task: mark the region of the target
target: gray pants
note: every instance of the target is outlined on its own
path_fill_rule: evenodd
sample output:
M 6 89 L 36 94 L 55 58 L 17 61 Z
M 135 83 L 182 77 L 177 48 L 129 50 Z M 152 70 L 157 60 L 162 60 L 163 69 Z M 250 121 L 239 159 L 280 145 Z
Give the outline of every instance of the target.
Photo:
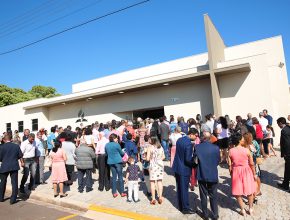
M 35 183 L 37 184 L 45 182 L 44 177 L 44 166 L 45 156 L 40 156 L 39 159 L 39 164 L 38 162 L 36 172 L 35 179 Z
M 35 177 L 37 165 L 34 158 L 24 158 L 24 173 L 21 181 L 20 188 L 24 190 L 24 186 L 28 178 L 28 177 L 30 173 L 30 179 L 29 188 L 30 188 L 34 187 L 35 181 Z

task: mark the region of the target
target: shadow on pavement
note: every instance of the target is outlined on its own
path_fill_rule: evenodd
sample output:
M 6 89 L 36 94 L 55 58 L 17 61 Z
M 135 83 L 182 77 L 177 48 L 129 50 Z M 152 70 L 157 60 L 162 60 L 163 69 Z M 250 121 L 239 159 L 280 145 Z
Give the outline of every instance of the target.
M 224 176 L 220 176 L 220 179 L 224 180 L 222 182 L 221 180 L 218 186 L 218 205 L 221 207 L 225 208 L 230 209 L 238 213 L 238 210 L 237 210 L 239 207 L 236 200 L 232 195 L 231 188 L 231 178 Z M 220 193 L 221 192 L 223 193 Z
M 274 187 L 280 189 L 277 185 L 277 183 L 281 183 L 283 178 L 278 176 L 277 174 L 273 173 L 271 173 L 265 170 L 261 170 L 261 183 Z

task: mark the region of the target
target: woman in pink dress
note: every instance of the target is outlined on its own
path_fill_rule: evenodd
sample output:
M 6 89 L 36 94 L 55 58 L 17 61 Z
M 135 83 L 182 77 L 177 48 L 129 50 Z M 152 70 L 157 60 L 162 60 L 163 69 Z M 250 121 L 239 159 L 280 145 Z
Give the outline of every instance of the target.
M 253 213 L 253 196 L 256 190 L 256 184 L 255 182 L 257 178 L 255 171 L 255 168 L 252 156 L 250 151 L 245 145 L 244 139 L 241 134 L 238 133 L 231 136 L 231 143 L 235 146 L 230 149 L 228 158 L 229 164 L 229 169 L 232 179 L 232 193 L 236 198 L 241 209 L 240 214 L 244 216 L 245 214 L 244 203 L 242 199 L 242 195 L 247 196 L 248 199 L 249 209 L 248 211 L 251 216 Z
M 54 197 L 56 197 L 60 194 L 60 198 L 65 197 L 68 195 L 63 192 L 63 183 L 68 180 L 65 166 L 65 162 L 67 159 L 66 155 L 63 149 L 61 149 L 61 142 L 57 141 L 56 141 L 54 145 L 54 147 L 50 153 L 50 157 L 52 158 L 52 165 L 51 180 L 53 184 L 54 192 Z M 59 189 L 60 193 L 58 195 L 58 192 L 57 185 L 59 185 Z

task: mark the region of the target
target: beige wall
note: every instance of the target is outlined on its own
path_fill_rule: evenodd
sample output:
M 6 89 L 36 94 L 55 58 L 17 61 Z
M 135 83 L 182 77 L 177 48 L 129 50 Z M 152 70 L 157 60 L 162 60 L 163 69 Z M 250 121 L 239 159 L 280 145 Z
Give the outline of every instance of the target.
M 219 83 L 222 100 L 222 112 L 234 115 L 238 113 L 245 117 L 248 112 L 250 112 L 256 115 L 265 108 L 268 109 L 269 113 L 276 119 L 281 116 L 286 116 L 290 112 L 289 110 L 290 98 L 288 88 L 288 81 L 286 65 L 281 68 L 277 65 L 281 62 L 285 63 L 285 61 L 282 38 L 280 36 L 271 38 L 227 48 L 225 50 L 226 61 L 219 64 L 219 67 L 229 66 L 244 63 L 250 63 L 251 69 L 250 74 L 234 74 L 229 76 L 219 77 Z M 236 110 L 237 106 L 240 110 Z M 231 95 L 228 94 L 232 91 Z
M 242 117 L 246 117 L 247 113 L 251 112 L 253 115 L 257 115 L 260 111 L 266 108 L 272 113 L 271 93 L 270 89 L 266 89 L 267 85 L 269 85 L 269 79 L 266 66 L 261 64 L 266 63 L 266 59 L 265 55 L 261 55 L 254 58 L 247 59 L 251 66 L 251 73 L 239 73 L 222 76 L 218 77 L 218 81 L 221 99 L 222 111 L 223 115 L 227 114 L 233 117 L 237 115 L 241 115 Z
M 39 129 L 42 125 L 45 126 L 47 125 L 47 111 L 45 108 L 39 107 L 41 108 L 36 108 L 32 110 L 27 111 L 23 110 L 23 106 L 27 104 L 27 102 L 22 102 L 24 103 L 21 103 L 0 108 L 0 131 L 2 132 L 6 131 L 6 123 L 11 123 L 11 127 L 12 131 L 17 130 L 18 130 L 18 121 L 23 121 L 24 125 L 24 128 L 32 129 L 32 119 L 38 119 Z
M 85 118 L 89 120 L 91 124 L 93 121 L 105 122 L 112 119 L 117 119 L 129 117 L 130 119 L 132 116 L 132 110 L 137 110 L 149 108 L 162 107 L 164 106 L 166 116 L 168 117 L 172 114 L 176 116 L 193 117 L 199 113 L 205 114 L 211 112 L 212 112 L 212 106 L 211 93 L 209 79 L 203 79 L 184 83 L 143 90 L 95 99 L 88 102 L 86 101 L 52 107 L 49 108 L 49 120 L 51 125 L 58 124 L 66 125 L 69 124 L 73 125 L 75 123 L 78 112 L 81 108 L 85 113 Z
M 165 73 L 170 73 L 182 70 L 192 68 L 196 68 L 199 72 L 202 67 L 204 71 L 204 65 L 207 65 L 208 57 L 207 53 L 203 53 L 201 54 L 195 55 L 166 62 L 140 68 L 118 73 L 103 77 L 75 84 L 72 85 L 72 92 L 75 93 L 87 90 L 94 89 L 106 86 L 112 85 L 116 85 L 127 82 L 139 80 L 150 77 L 151 78 L 160 75 L 161 77 L 164 73 L 167 77 L 171 76 Z

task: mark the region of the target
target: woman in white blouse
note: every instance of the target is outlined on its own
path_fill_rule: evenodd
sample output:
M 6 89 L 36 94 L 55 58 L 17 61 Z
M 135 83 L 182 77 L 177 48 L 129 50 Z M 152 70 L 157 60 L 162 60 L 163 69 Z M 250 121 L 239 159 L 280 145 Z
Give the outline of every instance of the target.
M 169 138 L 171 145 L 172 143 L 171 152 L 170 166 L 171 168 L 174 160 L 174 159 L 176 151 L 176 143 L 179 138 L 182 137 L 181 131 L 181 127 L 177 126 L 174 131 L 175 132 L 171 134 Z

